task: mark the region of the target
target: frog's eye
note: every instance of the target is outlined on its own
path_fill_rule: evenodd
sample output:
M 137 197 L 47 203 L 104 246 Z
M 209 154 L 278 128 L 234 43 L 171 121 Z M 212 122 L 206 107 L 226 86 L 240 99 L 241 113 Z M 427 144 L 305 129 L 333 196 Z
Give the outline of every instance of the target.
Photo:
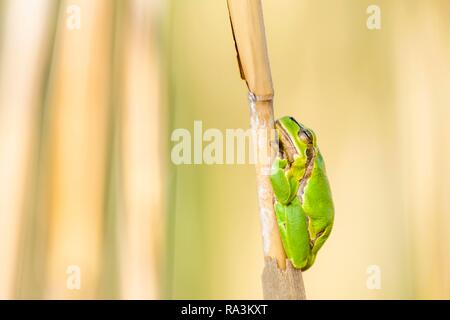
M 301 130 L 299 134 L 299 138 L 304 142 L 309 144 L 313 143 L 313 137 L 312 133 L 308 130 L 307 129 L 305 130 Z

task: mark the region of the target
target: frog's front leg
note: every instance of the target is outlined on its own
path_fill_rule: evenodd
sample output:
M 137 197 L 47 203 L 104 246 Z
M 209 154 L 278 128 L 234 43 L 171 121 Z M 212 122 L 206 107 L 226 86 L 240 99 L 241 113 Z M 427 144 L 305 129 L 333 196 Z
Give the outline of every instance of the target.
M 287 160 L 281 159 L 277 157 L 274 162 L 272 169 L 272 172 L 270 178 L 275 197 L 277 202 L 284 205 L 288 203 L 291 197 L 291 189 L 289 181 L 286 175 L 285 171 L 287 164 Z
M 299 183 L 294 173 L 296 170 L 296 168 L 286 168 L 288 163 L 286 159 L 281 159 L 277 156 L 272 167 L 271 177 L 270 177 L 272 186 L 276 199 L 279 203 L 287 205 L 295 198 L 297 197 L 297 192 L 299 187 Z

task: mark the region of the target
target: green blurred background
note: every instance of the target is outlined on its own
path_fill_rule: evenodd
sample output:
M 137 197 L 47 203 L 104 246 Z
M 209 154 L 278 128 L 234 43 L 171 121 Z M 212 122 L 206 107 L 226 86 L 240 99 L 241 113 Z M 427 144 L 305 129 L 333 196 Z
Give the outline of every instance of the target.
M 262 297 L 260 277 L 263 265 L 254 168 L 250 165 L 173 165 L 170 160 L 171 132 L 178 127 L 193 131 L 193 121 L 202 120 L 204 129 L 249 128 L 246 84 L 240 81 L 226 1 L 182 0 L 0 0 L 0 298 L 78 299 L 87 298 L 257 299 Z M 315 130 L 326 162 L 336 208 L 335 229 L 311 270 L 303 273 L 307 296 L 311 299 L 365 299 L 450 298 L 450 132 L 447 125 L 450 118 L 450 2 L 446 0 L 358 0 L 320 1 L 306 0 L 262 1 L 274 83 L 276 116 L 291 115 Z M 381 8 L 382 30 L 367 29 L 367 6 L 374 4 Z M 78 290 L 67 289 L 68 266 L 80 266 L 82 287 Z M 368 267 L 378 265 L 381 272 L 381 289 L 368 289 Z M 67 27 L 74 14 L 73 5 L 80 8 L 81 28 L 73 30 Z

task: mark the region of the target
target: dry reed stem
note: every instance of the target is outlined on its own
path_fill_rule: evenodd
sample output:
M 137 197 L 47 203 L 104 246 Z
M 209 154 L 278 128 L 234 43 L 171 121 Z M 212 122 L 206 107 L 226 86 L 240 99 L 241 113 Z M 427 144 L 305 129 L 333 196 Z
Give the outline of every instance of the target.
M 246 81 L 248 87 L 251 113 L 251 125 L 254 136 L 253 141 L 257 156 L 256 169 L 259 210 L 262 232 L 265 266 L 262 279 L 265 299 L 306 299 L 301 271 L 286 265 L 286 258 L 279 233 L 273 203 L 274 196 L 269 177 L 272 162 L 274 117 L 273 112 L 273 97 L 274 93 L 266 40 L 261 0 L 228 0 L 228 5 L 242 79 Z

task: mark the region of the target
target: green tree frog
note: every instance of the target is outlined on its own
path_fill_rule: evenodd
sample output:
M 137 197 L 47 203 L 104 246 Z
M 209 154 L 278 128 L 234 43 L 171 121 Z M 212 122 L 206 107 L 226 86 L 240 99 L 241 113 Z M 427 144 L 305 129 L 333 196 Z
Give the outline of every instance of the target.
M 317 139 L 315 133 L 301 124 L 291 117 L 284 117 L 276 121 L 275 126 L 279 141 L 279 153 L 274 162 L 270 178 L 275 197 L 274 207 L 281 238 L 286 255 L 294 267 L 303 271 L 309 269 L 315 261 L 317 253 L 329 236 L 334 222 L 334 209 L 330 187 L 326 173 L 324 161 L 317 145 Z

